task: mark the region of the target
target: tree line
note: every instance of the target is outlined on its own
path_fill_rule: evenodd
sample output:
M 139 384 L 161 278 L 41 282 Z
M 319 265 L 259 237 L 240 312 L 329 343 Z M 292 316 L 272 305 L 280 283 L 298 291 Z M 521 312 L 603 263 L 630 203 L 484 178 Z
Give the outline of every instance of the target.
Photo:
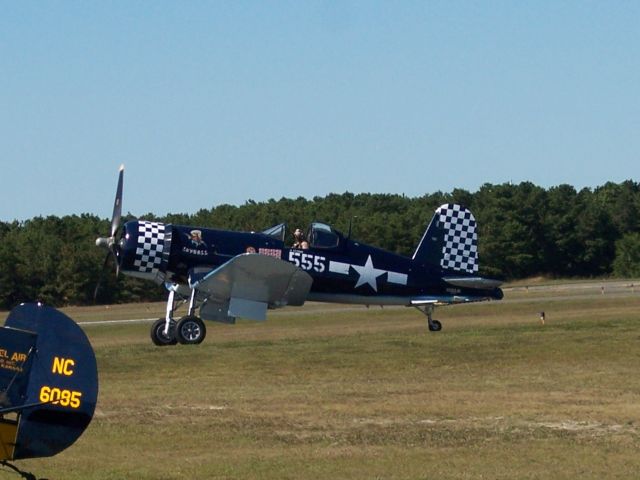
M 162 217 L 150 213 L 139 217 L 167 223 L 249 231 L 259 231 L 281 222 L 287 222 L 290 232 L 315 220 L 323 221 L 346 233 L 351 225 L 354 238 L 405 255 L 412 254 L 436 208 L 443 203 L 452 202 L 464 204 L 474 213 L 478 223 L 481 274 L 511 280 L 536 276 L 563 277 L 640 276 L 640 184 L 629 180 L 621 183 L 607 183 L 600 187 L 577 190 L 568 184 L 545 189 L 528 182 L 517 184 L 485 184 L 474 193 L 458 188 L 449 193 L 438 192 L 415 197 L 393 194 L 330 194 L 323 197 L 270 200 L 263 202 L 248 201 L 242 206 L 223 204 L 191 214 L 169 214 Z M 0 308 L 9 308 L 21 302 L 39 300 L 55 306 L 94 304 L 94 290 L 100 278 L 105 251 L 95 247 L 95 238 L 110 230 L 110 220 L 87 214 L 82 215 L 37 217 L 21 222 L 0 222 Z M 115 303 L 158 300 L 164 298 L 165 292 L 162 287 L 121 275 L 117 280 L 113 268 L 102 277 L 97 303 Z

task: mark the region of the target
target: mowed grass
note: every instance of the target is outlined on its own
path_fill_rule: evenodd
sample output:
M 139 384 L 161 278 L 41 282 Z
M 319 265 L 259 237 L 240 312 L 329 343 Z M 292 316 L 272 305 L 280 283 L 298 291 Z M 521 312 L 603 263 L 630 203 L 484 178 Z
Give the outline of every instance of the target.
M 208 337 L 202 345 L 159 348 L 150 345 L 147 324 L 84 327 L 96 350 L 100 374 L 100 396 L 95 418 L 79 442 L 55 458 L 19 462 L 20 467 L 50 479 L 181 479 L 185 478 L 300 479 L 336 478 L 397 479 L 568 479 L 637 478 L 640 467 L 640 292 L 614 295 L 576 295 L 553 290 L 546 295 L 515 292 L 507 295 L 507 301 L 437 309 L 444 331 L 434 334 L 427 331 L 423 316 L 411 308 L 306 308 L 274 312 L 265 323 L 240 322 L 236 327 L 208 323 Z M 134 306 L 131 318 L 154 317 L 161 305 Z M 90 320 L 102 317 L 101 309 L 76 311 Z M 546 311 L 546 325 L 539 324 L 538 311 Z

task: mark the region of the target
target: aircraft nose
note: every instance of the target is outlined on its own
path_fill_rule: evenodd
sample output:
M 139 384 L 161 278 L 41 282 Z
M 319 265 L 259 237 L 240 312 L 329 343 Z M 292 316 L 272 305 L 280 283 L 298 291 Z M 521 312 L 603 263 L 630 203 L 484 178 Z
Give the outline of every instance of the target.
M 101 237 L 100 237 L 96 239 L 95 243 L 97 247 L 108 248 L 109 248 L 109 238 Z

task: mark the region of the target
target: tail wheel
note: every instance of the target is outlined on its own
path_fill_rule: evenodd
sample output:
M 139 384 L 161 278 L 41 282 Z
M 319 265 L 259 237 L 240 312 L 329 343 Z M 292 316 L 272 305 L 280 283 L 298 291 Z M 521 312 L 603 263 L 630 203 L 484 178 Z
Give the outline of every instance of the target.
M 442 329 L 442 325 L 440 321 L 436 320 L 431 320 L 428 326 L 430 331 L 436 332 L 441 330 Z
M 160 346 L 175 345 L 177 341 L 175 334 L 175 323 L 172 319 L 170 322 L 169 329 L 169 336 L 165 335 L 164 331 L 166 322 L 165 318 L 160 318 L 154 322 L 151 328 L 150 332 L 150 336 L 152 341 L 156 346 Z
M 199 317 L 193 316 L 186 316 L 179 320 L 176 327 L 176 337 L 178 342 L 182 344 L 199 344 L 205 339 L 206 333 L 206 328 L 203 322 Z

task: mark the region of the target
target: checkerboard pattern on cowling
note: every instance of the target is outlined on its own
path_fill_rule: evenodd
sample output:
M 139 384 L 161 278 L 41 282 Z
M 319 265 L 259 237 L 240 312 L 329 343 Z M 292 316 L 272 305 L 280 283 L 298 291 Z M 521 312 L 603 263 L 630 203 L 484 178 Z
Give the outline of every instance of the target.
M 162 255 L 164 246 L 165 230 L 164 224 L 146 221 L 139 221 L 138 228 L 138 243 L 136 251 L 136 257 L 134 261 L 134 265 L 140 272 L 149 273 L 156 273 L 162 261 Z
M 474 273 L 478 271 L 477 239 L 476 222 L 471 212 L 462 206 L 455 204 L 445 204 L 438 208 L 439 220 L 445 230 L 441 262 L 441 266 L 446 269 Z

